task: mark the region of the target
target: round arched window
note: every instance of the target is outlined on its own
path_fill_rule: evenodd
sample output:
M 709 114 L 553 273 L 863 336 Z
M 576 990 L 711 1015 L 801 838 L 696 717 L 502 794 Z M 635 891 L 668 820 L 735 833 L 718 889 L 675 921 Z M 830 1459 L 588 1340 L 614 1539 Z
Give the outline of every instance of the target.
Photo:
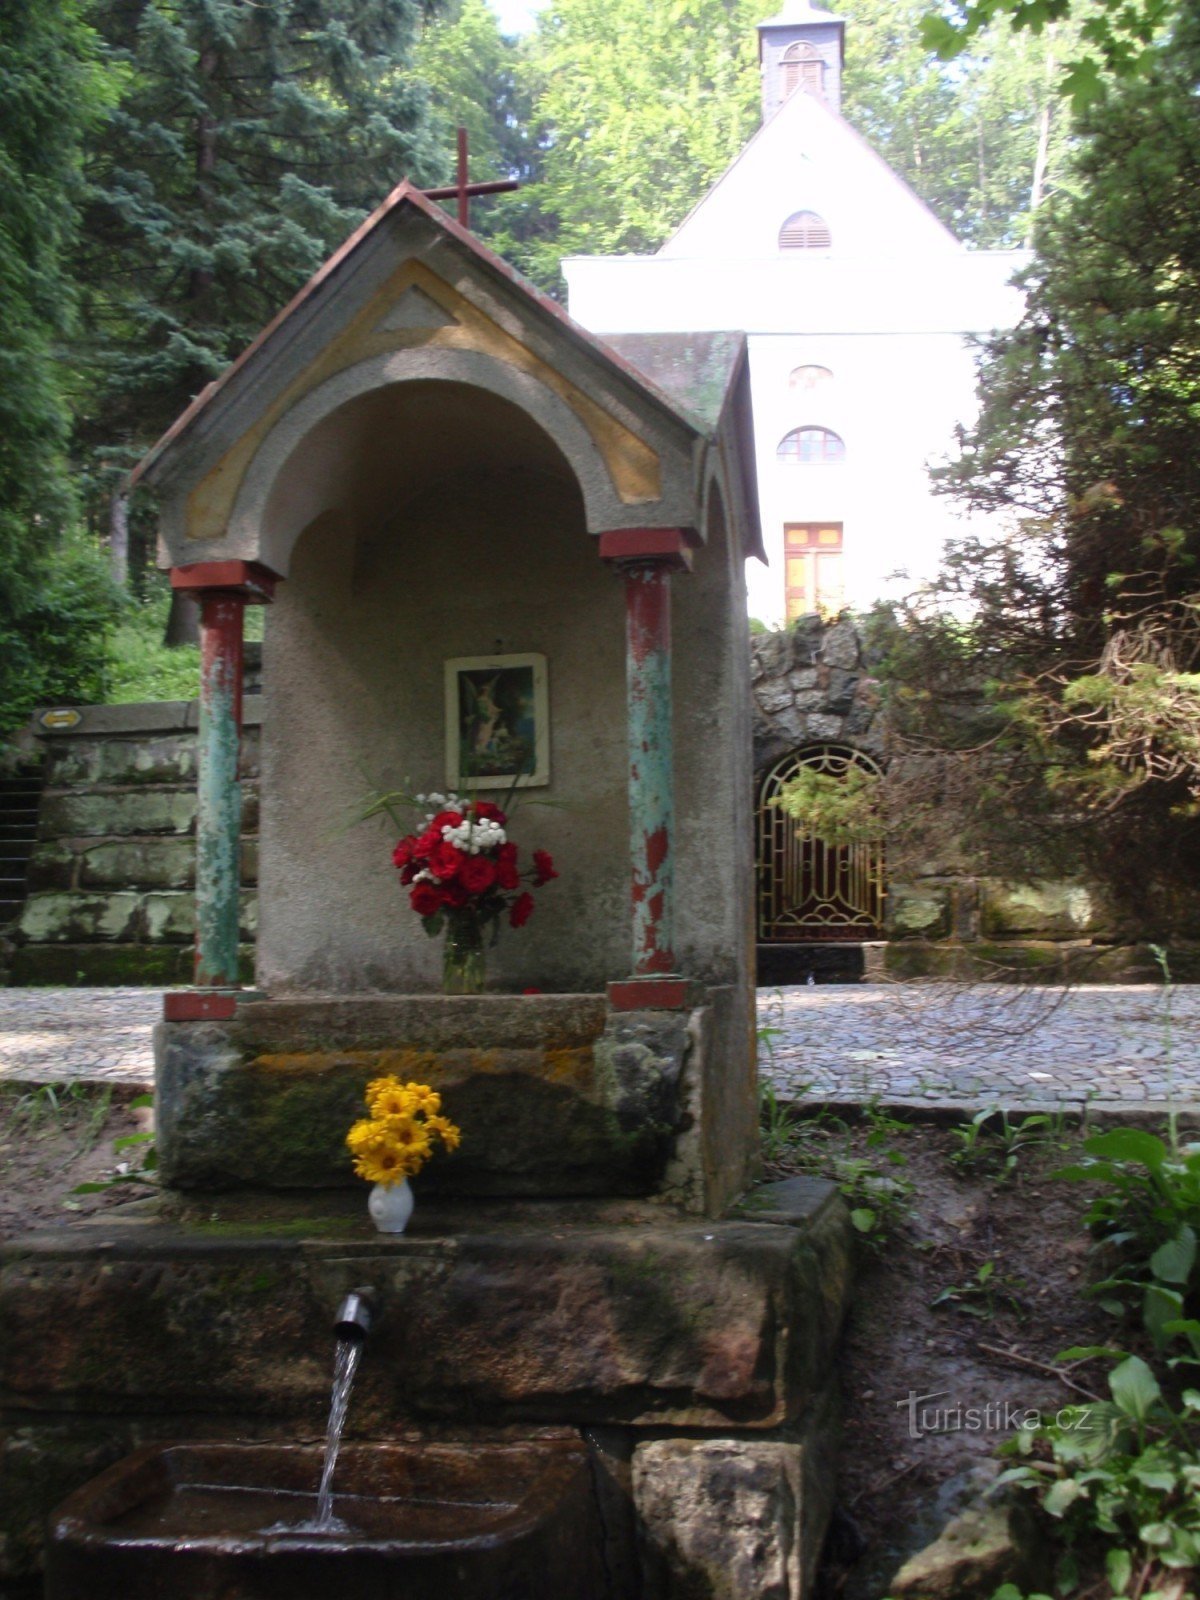
M 788 382 L 790 388 L 811 391 L 832 379 L 833 375 L 830 369 L 821 365 L 807 364 L 796 367 L 790 374 Z
M 829 227 L 822 217 L 812 211 L 806 210 L 795 213 L 786 220 L 780 231 L 778 242 L 780 250 L 804 250 L 827 249 L 831 247 L 831 235 Z
M 777 458 L 803 464 L 820 464 L 840 462 L 845 458 L 845 443 L 839 435 L 825 428 L 809 426 L 792 430 L 782 439 L 777 447 Z

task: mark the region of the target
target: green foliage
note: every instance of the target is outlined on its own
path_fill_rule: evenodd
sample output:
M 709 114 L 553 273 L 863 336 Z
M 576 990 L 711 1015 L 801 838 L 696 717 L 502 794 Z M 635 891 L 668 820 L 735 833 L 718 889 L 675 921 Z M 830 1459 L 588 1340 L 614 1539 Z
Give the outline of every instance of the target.
M 1023 1308 L 1020 1290 L 1024 1287 L 1020 1280 L 1004 1273 L 997 1273 L 995 1260 L 989 1259 L 980 1265 L 973 1276 L 964 1283 L 943 1287 L 931 1302 L 931 1307 L 952 1306 L 965 1314 L 985 1320 L 992 1320 L 1001 1306 L 1006 1304 L 1017 1312 Z
M 826 773 L 806 767 L 784 785 L 773 802 L 798 823 L 798 835 L 807 838 L 818 838 L 831 845 L 843 846 L 878 841 L 885 831 L 882 801 L 883 781 L 879 774 L 851 764 L 843 774 Z
M 652 251 L 675 229 L 744 145 L 759 119 L 760 83 L 753 31 L 764 14 L 741 0 L 679 0 L 650 7 L 637 0 L 552 0 L 540 17 L 538 31 L 517 56 L 517 80 L 532 107 L 543 176 L 535 195 L 548 236 L 527 251 L 542 281 L 553 275 L 560 254 Z M 1070 138 L 1069 122 L 1055 98 L 1055 80 L 1077 28 L 1066 24 L 1031 44 L 998 27 L 979 41 L 978 49 L 947 67 L 919 43 L 924 0 L 844 0 L 838 11 L 849 24 L 842 111 L 949 226 L 981 246 L 1019 243 L 1027 234 L 1030 209 L 1055 184 Z
M 76 509 L 64 455 L 70 417 L 60 367 L 61 345 L 72 327 L 76 299 L 65 262 L 76 227 L 80 152 L 85 132 L 102 110 L 108 86 L 97 65 L 95 40 L 74 0 L 12 0 L 0 10 L 0 596 L 0 736 L 15 727 L 39 701 L 96 697 L 102 679 L 102 634 L 111 601 L 99 571 L 74 533 Z
M 524 66 L 528 46 L 501 33 L 496 16 L 485 0 L 462 0 L 426 25 L 414 56 L 414 73 L 430 86 L 434 132 L 438 145 L 452 149 L 458 125 L 467 128 L 472 181 L 515 178 L 523 185 L 518 192 L 474 199 L 471 208 L 471 229 L 506 259 L 545 289 L 557 283 L 557 259 L 552 257 L 554 224 L 544 213 L 538 180 L 541 172 L 541 133 Z
M 1107 1376 L 1111 1400 L 1066 1408 L 1038 1430 L 1024 1430 L 1001 1451 L 1021 1460 L 999 1479 L 1034 1491 L 1046 1513 L 1057 1522 L 1066 1550 L 1059 1567 L 1060 1592 L 1070 1592 L 1080 1584 L 1080 1560 L 1105 1571 L 1113 1594 L 1126 1594 L 1136 1571 L 1138 1593 L 1183 1594 L 1169 1583 L 1170 1576 L 1200 1564 L 1200 1391 L 1186 1389 L 1177 1408 L 1166 1399 L 1151 1368 L 1137 1355 L 1124 1358 Z
M 107 699 L 113 703 L 133 703 L 145 701 L 191 700 L 197 697 L 199 690 L 199 649 L 188 645 L 168 647 L 162 643 L 169 604 L 169 593 L 154 589 L 144 601 L 127 600 L 112 635 L 109 650 Z
M 1200 67 L 1200 17 L 1187 13 L 1141 75 L 1110 83 L 1078 124 L 1082 139 L 1066 183 L 1040 213 L 1024 317 L 1013 331 L 990 341 L 983 356 L 980 421 L 963 435 L 960 457 L 938 477 L 965 510 L 993 515 L 995 531 L 967 535 L 953 545 L 933 596 L 903 617 L 904 692 L 892 696 L 911 726 L 948 685 L 950 710 L 927 741 L 973 753 L 974 795 L 964 782 L 962 807 L 972 846 L 994 824 L 1000 843 L 1019 851 L 1020 831 L 1078 858 L 1077 868 L 1105 878 L 1124 916 L 1158 938 L 1172 932 L 1176 888 L 1200 868 L 1200 746 L 1195 735 L 1200 619 L 1195 597 L 1200 549 L 1200 489 L 1191 465 L 1200 374 L 1200 220 L 1193 200 L 1200 141 L 1194 86 Z
M 1062 1169 L 1058 1177 L 1096 1189 L 1085 1218 L 1100 1247 L 1119 1262 L 1119 1270 L 1096 1285 L 1095 1291 L 1114 1312 L 1140 1303 L 1143 1319 L 1156 1345 L 1164 1347 L 1193 1315 L 1200 1286 L 1196 1242 L 1200 1229 L 1200 1145 L 1171 1144 L 1145 1129 L 1121 1128 L 1092 1137 L 1084 1143 L 1085 1159 Z
M 908 1219 L 914 1184 L 903 1172 L 909 1157 L 893 1143 L 907 1131 L 907 1125 L 887 1115 L 873 1100 L 864 1107 L 865 1134 L 824 1111 L 811 1115 L 779 1102 L 773 1089 L 766 1085 L 760 1094 L 763 1158 L 779 1170 L 805 1172 L 835 1181 L 848 1205 L 852 1226 L 871 1248 L 883 1248 Z
M 946 224 L 966 240 L 987 249 L 1026 243 L 1032 209 L 1058 183 L 1071 141 L 1070 118 L 1056 88 L 1064 60 L 1078 37 L 1078 26 L 1070 23 L 1050 28 L 1036 38 L 1015 38 L 1001 25 L 985 31 L 949 69 L 922 40 L 928 0 L 842 0 L 836 11 L 847 20 L 847 55 L 843 91 L 845 115 Z
M 1000 21 L 1038 34 L 1085 10 L 1079 50 L 1070 62 L 1062 87 L 1080 110 L 1101 96 L 1104 71 L 1126 77 L 1149 66 L 1151 41 L 1179 10 L 1179 0 L 1101 0 L 1085 8 L 1078 0 L 970 0 L 948 12 L 928 13 L 921 26 L 924 45 L 949 61 L 959 55 L 976 35 Z
M 1062 1118 L 1051 1114 L 1037 1112 L 1014 1121 L 1002 1107 L 992 1106 L 981 1110 L 970 1119 L 950 1130 L 959 1144 L 949 1159 L 961 1169 L 981 1169 L 997 1171 L 1002 1180 L 1015 1173 L 1023 1152 L 1044 1147 L 1062 1137 Z
M 447 177 L 450 155 L 431 139 L 426 90 L 409 71 L 422 6 L 415 0 L 271 0 L 95 0 L 94 17 L 109 59 L 123 75 L 122 99 L 89 147 L 83 236 L 76 269 L 85 289 L 87 388 L 77 397 L 85 418 L 82 434 L 99 476 L 122 469 L 263 326 L 388 190 L 406 174 L 421 182 Z
M 554 268 L 560 255 L 578 252 L 598 254 L 653 251 L 742 148 L 755 127 L 758 92 L 754 31 L 762 9 L 746 0 L 676 0 L 648 6 L 643 0 L 554 0 L 540 16 L 525 70 L 537 115 L 548 127 L 540 199 L 544 211 L 555 219 L 556 233 L 547 250 Z
M 116 1138 L 113 1142 L 113 1155 L 121 1158 L 99 1180 L 80 1183 L 72 1188 L 71 1194 L 82 1195 L 104 1192 L 120 1185 L 156 1185 L 158 1164 L 155 1133 L 148 1129 Z M 154 1102 L 151 1093 L 135 1097 L 129 1104 L 129 1109 L 152 1108 Z
M 37 563 L 38 586 L 8 609 L 0 605 L 0 737 L 18 727 L 36 706 L 56 703 L 87 704 L 104 700 L 108 685 L 108 630 L 119 609 L 119 598 L 97 553 L 81 534 L 68 533 L 58 541 L 54 562 Z

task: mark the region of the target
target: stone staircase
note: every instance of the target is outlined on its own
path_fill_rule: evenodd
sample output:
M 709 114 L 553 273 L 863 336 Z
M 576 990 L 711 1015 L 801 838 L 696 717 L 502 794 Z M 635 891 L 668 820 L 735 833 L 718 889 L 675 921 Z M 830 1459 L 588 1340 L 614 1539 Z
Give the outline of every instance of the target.
M 28 867 L 37 839 L 38 811 L 42 782 L 38 769 L 28 768 L 0 778 L 0 929 L 16 922 L 20 917 L 28 892 Z

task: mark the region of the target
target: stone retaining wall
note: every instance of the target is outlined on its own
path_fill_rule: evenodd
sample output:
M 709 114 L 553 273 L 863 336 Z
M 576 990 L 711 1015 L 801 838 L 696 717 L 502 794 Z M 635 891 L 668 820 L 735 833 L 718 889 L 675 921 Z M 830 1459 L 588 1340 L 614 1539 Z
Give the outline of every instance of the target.
M 964 856 L 957 842 L 930 839 L 922 864 L 888 884 L 882 942 L 852 964 L 836 945 L 824 947 L 834 962 L 840 954 L 847 976 L 1017 977 L 1047 981 L 1160 981 L 1161 971 L 1148 945 L 1131 943 L 1102 884 L 1083 875 L 1065 879 L 1049 870 L 1018 883 L 987 875 Z M 859 629 L 849 617 L 829 623 L 815 616 L 801 618 L 789 629 L 751 638 L 756 790 L 775 762 L 808 745 L 834 743 L 860 750 L 903 781 L 906 767 L 914 775 L 922 758 L 896 749 Z M 822 971 L 821 951 L 806 945 L 789 957 L 786 946 L 760 947 L 760 981 L 804 981 L 800 966 Z M 1180 920 L 1180 941 L 1171 945 L 1172 972 L 1177 979 L 1200 979 L 1200 896 L 1191 919 Z
M 191 981 L 194 922 L 197 703 L 193 701 L 82 708 L 73 728 L 37 728 L 44 782 L 39 810 L 38 842 L 29 865 L 29 894 L 7 950 L 8 982 L 15 984 L 153 984 Z M 262 706 L 252 693 L 246 699 L 241 769 L 243 787 L 242 930 L 246 978 L 252 974 L 256 907 L 258 740 Z

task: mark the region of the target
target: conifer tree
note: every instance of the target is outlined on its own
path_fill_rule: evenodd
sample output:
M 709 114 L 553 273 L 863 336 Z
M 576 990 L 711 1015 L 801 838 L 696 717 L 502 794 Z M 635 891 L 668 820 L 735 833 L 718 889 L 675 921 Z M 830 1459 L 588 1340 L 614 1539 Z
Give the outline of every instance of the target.
M 103 654 L 97 624 L 107 612 L 102 574 L 71 541 L 76 514 L 64 453 L 70 415 L 59 358 L 75 305 L 66 260 L 75 226 L 81 139 L 90 120 L 99 113 L 106 87 L 96 61 L 95 42 L 74 0 L 8 0 L 0 10 L 0 733 L 16 725 L 37 701 L 97 692 Z
M 420 21 L 437 0 L 96 0 L 95 17 L 113 67 L 124 76 L 125 92 L 89 153 L 87 202 L 77 271 L 85 290 L 86 362 L 92 393 L 80 434 L 99 478 L 111 484 L 196 393 L 240 351 L 375 204 L 405 175 L 426 183 L 446 178 L 450 152 L 438 149 L 431 135 L 428 94 L 409 66 Z

